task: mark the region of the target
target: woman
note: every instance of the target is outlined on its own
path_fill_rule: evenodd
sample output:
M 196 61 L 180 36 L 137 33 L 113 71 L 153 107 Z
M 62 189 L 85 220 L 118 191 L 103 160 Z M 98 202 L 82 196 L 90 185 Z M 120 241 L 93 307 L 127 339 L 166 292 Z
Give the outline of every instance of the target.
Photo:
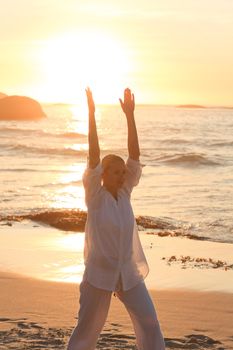
M 95 105 L 89 87 L 86 91 L 89 111 L 89 156 L 87 168 L 83 176 L 83 182 L 85 190 L 85 199 L 88 210 L 88 214 L 85 232 L 85 242 L 84 253 L 85 269 L 82 281 L 80 285 L 80 305 L 78 317 L 78 323 L 73 332 L 69 341 L 68 350 L 94 350 L 100 333 L 105 323 L 110 305 L 111 297 L 113 292 L 124 304 L 131 318 L 135 332 L 138 350 L 164 350 L 165 346 L 154 306 L 144 282 L 149 270 L 145 256 L 142 249 L 130 201 L 130 196 L 134 186 L 138 184 L 142 170 L 142 166 L 139 161 L 140 152 L 134 114 L 135 103 L 134 96 L 128 88 L 124 92 L 124 101 L 120 100 L 121 107 L 126 117 L 128 129 L 128 150 L 129 156 L 126 162 L 119 156 L 112 154 L 105 156 L 100 162 L 100 152 L 95 119 Z

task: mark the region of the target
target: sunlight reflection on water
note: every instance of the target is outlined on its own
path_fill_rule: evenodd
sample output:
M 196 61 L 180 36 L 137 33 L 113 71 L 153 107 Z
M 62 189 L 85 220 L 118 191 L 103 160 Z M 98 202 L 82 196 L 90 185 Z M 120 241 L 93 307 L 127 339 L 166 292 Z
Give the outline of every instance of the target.
M 46 198 L 50 203 L 50 207 L 55 208 L 78 208 L 82 210 L 86 210 L 86 207 L 84 197 L 84 189 L 82 185 L 82 176 L 87 164 L 79 163 L 77 164 L 73 164 L 67 167 L 67 173 L 62 173 L 59 177 L 57 181 L 58 183 L 67 184 L 65 187 L 59 188 L 52 192 L 50 190 L 47 194 Z

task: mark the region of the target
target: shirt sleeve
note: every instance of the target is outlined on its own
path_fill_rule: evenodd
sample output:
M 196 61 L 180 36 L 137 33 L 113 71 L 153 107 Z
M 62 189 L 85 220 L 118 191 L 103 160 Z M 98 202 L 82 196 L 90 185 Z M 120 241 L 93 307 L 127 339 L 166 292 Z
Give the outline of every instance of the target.
M 130 195 L 134 187 L 138 185 L 142 172 L 142 168 L 146 165 L 141 164 L 140 161 L 137 161 L 130 158 L 128 158 L 126 162 L 126 177 L 123 185 L 122 188 L 128 195 Z
M 102 169 L 101 162 L 99 162 L 97 166 L 94 168 L 90 168 L 88 163 L 82 178 L 85 191 L 85 202 L 87 206 L 87 208 L 95 196 L 101 188 L 101 181 Z

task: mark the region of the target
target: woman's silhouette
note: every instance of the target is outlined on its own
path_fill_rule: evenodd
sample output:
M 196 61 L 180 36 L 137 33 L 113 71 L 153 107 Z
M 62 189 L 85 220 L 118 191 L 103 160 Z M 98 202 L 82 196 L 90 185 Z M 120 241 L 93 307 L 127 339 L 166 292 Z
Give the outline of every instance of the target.
M 100 161 L 100 152 L 95 119 L 95 106 L 91 91 L 88 87 L 86 91 L 89 113 L 89 132 L 88 136 L 89 146 L 88 164 L 83 177 L 83 182 L 85 190 L 85 199 L 88 210 L 88 216 L 85 231 L 85 242 L 84 253 L 85 269 L 82 281 L 80 285 L 80 305 L 77 325 L 73 331 L 68 346 L 68 350 L 94 350 L 100 333 L 106 320 L 113 292 L 125 306 L 131 318 L 135 332 L 138 350 L 164 350 L 165 346 L 154 306 L 144 282 L 149 270 L 145 256 L 142 249 L 135 220 L 130 201 L 131 192 L 138 183 L 142 172 L 142 166 L 139 161 L 140 152 L 134 114 L 135 103 L 134 96 L 128 88 L 124 92 L 124 100 L 119 99 L 121 107 L 126 117 L 128 128 L 128 158 L 126 162 L 120 157 L 114 154 L 109 154 Z

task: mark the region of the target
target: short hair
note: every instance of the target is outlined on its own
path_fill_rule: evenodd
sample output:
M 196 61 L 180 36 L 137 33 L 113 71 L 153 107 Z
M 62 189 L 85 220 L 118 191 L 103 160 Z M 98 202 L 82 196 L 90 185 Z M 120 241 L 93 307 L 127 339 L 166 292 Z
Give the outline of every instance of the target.
M 107 155 L 103 158 L 101 163 L 103 171 L 104 170 L 105 170 L 110 167 L 113 163 L 118 162 L 119 162 L 119 161 L 124 163 L 125 165 L 125 163 L 124 159 L 119 156 L 118 156 L 114 154 L 109 154 Z

